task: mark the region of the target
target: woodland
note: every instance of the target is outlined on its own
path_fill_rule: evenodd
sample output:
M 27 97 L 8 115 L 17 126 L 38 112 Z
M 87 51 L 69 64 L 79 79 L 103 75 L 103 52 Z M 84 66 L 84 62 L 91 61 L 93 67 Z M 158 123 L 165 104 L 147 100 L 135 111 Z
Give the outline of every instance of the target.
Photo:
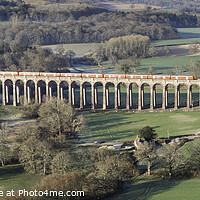
M 152 40 L 157 40 L 178 39 L 179 37 L 176 27 L 199 27 L 199 17 L 198 15 L 175 11 L 169 11 L 149 10 L 126 12 L 117 12 L 119 11 L 109 12 L 103 8 L 100 8 L 94 5 L 84 4 L 49 4 L 42 6 L 35 6 L 23 3 L 18 3 L 8 6 L 4 6 L 1 2 L 0 11 L 0 20 L 2 24 L 0 27 L 0 39 L 10 43 L 12 42 L 17 43 L 31 45 L 38 45 L 57 44 L 103 42 L 113 37 L 119 37 L 121 36 L 139 34 L 147 36 Z

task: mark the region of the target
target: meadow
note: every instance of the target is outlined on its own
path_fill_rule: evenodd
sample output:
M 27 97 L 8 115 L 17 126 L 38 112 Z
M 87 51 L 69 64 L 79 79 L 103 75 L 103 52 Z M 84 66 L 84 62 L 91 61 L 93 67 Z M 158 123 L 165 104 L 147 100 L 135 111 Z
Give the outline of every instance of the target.
M 89 113 L 84 112 L 83 114 L 86 118 L 88 129 L 85 134 L 80 136 L 85 140 L 84 137 L 88 138 L 93 141 L 97 140 L 102 141 L 133 141 L 138 134 L 138 130 L 146 126 L 150 126 L 154 128 L 159 137 L 164 137 L 182 135 L 196 133 L 200 131 L 199 121 L 200 119 L 200 111 L 186 112 L 177 111 L 171 112 L 150 112 L 146 113 L 126 112 L 122 112 L 109 111 L 105 112 L 87 112 Z
M 106 199 L 109 200 L 160 200 L 185 200 L 192 199 L 194 200 L 199 199 L 200 193 L 199 186 L 200 188 L 200 179 L 198 178 L 193 179 L 177 180 L 166 180 L 145 178 L 134 182 L 133 184 L 127 182 L 124 186 L 123 192 L 122 193 L 111 198 Z
M 139 68 L 138 67 L 138 71 L 145 72 L 147 72 L 150 67 L 153 67 L 157 74 L 158 73 L 169 73 L 175 70 L 173 69 L 178 66 L 182 66 L 184 70 L 185 69 L 187 68 L 187 65 L 190 60 L 200 60 L 200 56 L 182 56 L 178 57 L 164 57 L 146 58 L 141 60 L 141 64 Z
M 20 190 L 24 189 L 28 189 L 35 185 L 39 182 L 41 177 L 35 175 L 31 175 L 27 174 L 24 170 L 23 165 L 19 164 L 14 164 L 16 165 L 9 165 L 2 167 L 0 167 L 0 177 L 1 175 L 0 184 L 0 190 L 5 192 L 7 191 L 11 191 L 12 189 L 17 192 L 20 188 Z
M 189 44 L 196 41 L 200 42 L 200 28 L 177 28 L 178 31 L 180 36 L 180 39 L 169 40 L 165 40 L 155 41 L 153 43 L 154 46 L 161 46 L 170 45 L 174 45 Z
M 94 51 L 100 44 L 101 43 L 82 43 L 78 44 L 69 44 L 53 45 L 43 45 L 40 47 L 44 48 L 48 48 L 54 50 L 52 51 L 56 51 L 56 47 L 57 48 L 61 46 L 65 49 L 65 51 L 71 50 L 75 52 L 76 53 L 76 57 L 78 57 L 82 56 L 87 53 L 90 52 Z
M 23 113 L 22 112 L 14 107 L 12 106 L 0 106 L 0 120 L 3 120 L 16 115 L 19 114 Z

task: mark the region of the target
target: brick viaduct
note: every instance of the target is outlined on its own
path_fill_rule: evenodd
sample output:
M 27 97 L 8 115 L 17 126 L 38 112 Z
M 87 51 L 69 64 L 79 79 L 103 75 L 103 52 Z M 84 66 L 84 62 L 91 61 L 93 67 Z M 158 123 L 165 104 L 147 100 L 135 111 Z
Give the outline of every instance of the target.
M 98 99 L 97 97 L 99 93 L 97 88 L 100 84 L 103 98 L 101 106 L 105 111 L 109 105 L 109 86 L 112 85 L 114 93 L 114 108 L 117 109 L 120 107 L 121 101 L 121 95 L 120 86 L 123 84 L 126 88 L 126 109 L 132 109 L 133 104 L 132 97 L 132 84 L 137 85 L 137 109 L 141 111 L 144 107 L 144 97 L 145 99 L 144 91 L 145 85 L 149 84 L 150 92 L 150 103 L 149 108 L 153 110 L 156 106 L 156 87 L 158 84 L 162 91 L 161 100 L 162 104 L 161 108 L 165 110 L 168 106 L 168 90 L 169 86 L 174 88 L 174 109 L 179 108 L 180 102 L 180 89 L 183 84 L 187 91 L 187 108 L 193 107 L 192 97 L 193 93 L 192 88 L 200 88 L 200 80 L 165 80 L 147 79 L 105 78 L 60 77 L 26 76 L 21 76 L 1 75 L 0 78 L 2 86 L 1 90 L 2 100 L 3 105 L 9 104 L 13 104 L 15 106 L 22 102 L 29 103 L 33 100 L 36 102 L 41 103 L 44 95 L 46 99 L 47 98 L 51 98 L 53 94 L 53 89 L 52 85 L 54 85 L 54 93 L 56 93 L 57 98 L 63 99 L 64 93 L 63 85 L 67 85 L 68 89 L 68 101 L 73 107 L 75 104 L 75 98 L 80 98 L 79 103 L 79 108 L 83 108 L 87 105 L 86 90 L 86 85 L 89 85 L 91 89 L 91 101 L 91 109 L 95 109 L 98 104 Z M 79 92 L 78 97 L 76 97 L 75 88 L 78 85 L 80 89 Z M 199 89 L 198 90 L 198 101 L 197 105 L 200 106 L 200 100 Z M 21 98 L 23 95 L 23 99 Z

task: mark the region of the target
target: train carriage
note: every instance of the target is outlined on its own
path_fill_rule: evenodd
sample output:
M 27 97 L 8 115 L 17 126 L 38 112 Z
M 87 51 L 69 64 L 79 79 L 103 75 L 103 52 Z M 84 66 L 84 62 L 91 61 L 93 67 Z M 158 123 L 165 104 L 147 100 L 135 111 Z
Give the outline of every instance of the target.
M 174 80 L 194 80 L 194 77 L 192 76 L 171 76 L 171 79 Z
M 82 77 L 85 78 L 103 78 L 104 77 L 103 74 L 82 74 Z
M 104 78 L 126 78 L 126 75 L 122 74 L 104 74 Z
M 170 75 L 153 75 L 153 79 L 157 79 L 162 80 L 170 79 Z
M 6 71 L 2 71 L 1 70 L 0 75 L 9 76 L 18 76 L 19 74 L 19 72 L 12 72 Z
M 40 72 L 40 76 L 53 77 L 60 77 L 60 73 L 50 73 Z
M 19 72 L 19 76 L 40 76 L 40 73 L 38 72 Z
M 147 79 L 149 77 L 146 75 L 126 75 L 126 78 L 131 79 Z

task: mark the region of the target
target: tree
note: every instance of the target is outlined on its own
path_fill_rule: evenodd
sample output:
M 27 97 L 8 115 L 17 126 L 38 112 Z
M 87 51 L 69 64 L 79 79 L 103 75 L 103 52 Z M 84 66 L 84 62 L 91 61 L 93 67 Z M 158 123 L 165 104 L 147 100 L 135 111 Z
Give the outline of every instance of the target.
M 122 64 L 117 66 L 117 72 L 127 74 L 132 73 L 138 71 L 136 70 L 140 65 L 140 60 L 139 58 L 131 57 L 129 58 Z
M 153 130 L 153 127 L 147 126 L 139 130 L 139 137 L 142 138 L 143 138 L 147 141 L 151 141 L 151 140 L 156 138 L 157 137 L 157 133 L 156 135 L 154 128 Z
M 161 164 L 165 169 L 168 173 L 169 176 L 171 177 L 173 174 L 174 169 L 177 169 L 178 166 L 180 166 L 180 164 L 184 162 L 183 160 L 183 156 L 181 151 L 180 148 L 181 147 L 180 143 L 176 142 L 168 144 L 164 144 L 162 148 L 160 150 L 160 154 L 161 154 L 160 158 L 160 162 Z
M 149 68 L 147 73 L 150 75 L 152 75 L 156 74 L 155 69 L 152 67 Z
M 132 71 L 130 65 L 126 64 L 128 63 L 124 63 L 120 65 L 118 65 L 117 70 L 118 73 L 122 73 L 126 74 Z
M 150 175 L 151 173 L 151 167 L 154 160 L 156 160 L 157 155 L 156 152 L 156 147 L 155 142 L 151 141 L 151 142 L 144 141 L 144 143 L 140 144 L 138 147 L 137 151 L 135 151 L 134 155 L 138 161 L 143 161 L 147 162 L 147 174 Z
M 193 170 L 197 170 L 197 172 L 200 168 L 200 140 L 198 139 L 196 140 L 194 140 L 191 145 L 189 149 L 188 150 L 189 158 L 187 162 L 188 167 L 191 171 L 191 169 Z
M 39 126 L 47 130 L 48 135 L 44 136 L 45 137 L 49 137 L 49 138 L 53 137 L 55 138 L 59 136 L 63 136 L 67 139 L 73 138 L 77 136 L 77 132 L 78 132 L 84 128 L 84 123 L 83 116 L 77 114 L 70 104 L 67 103 L 63 100 L 59 100 L 56 98 L 52 98 L 52 99 L 47 101 L 41 105 L 38 111 L 39 117 L 39 122 L 40 120 Z
M 74 160 L 75 155 L 72 155 L 70 152 L 62 151 L 61 152 L 56 154 L 56 155 L 52 161 L 52 165 L 51 166 L 53 175 L 54 174 L 67 174 L 75 169 L 74 168 L 75 158 Z
M 170 48 L 168 46 L 164 46 L 162 49 L 162 53 L 166 56 L 169 56 L 170 52 Z
M 148 55 L 152 57 L 156 56 L 158 52 L 158 49 L 154 46 L 150 46 L 148 50 Z
M 22 129 L 20 134 L 17 138 L 17 141 L 19 145 L 19 161 L 24 164 L 24 167 L 27 172 L 31 174 L 44 174 L 44 175 L 50 172 L 50 166 L 52 158 L 53 153 L 52 150 L 52 146 L 48 141 L 41 138 L 41 133 L 37 126 L 27 126 Z
M 195 41 L 189 45 L 189 51 L 191 54 L 195 54 L 199 52 L 200 43 L 197 41 Z
M 55 174 L 46 176 L 41 180 L 40 184 L 37 185 L 35 189 L 38 191 L 63 191 L 64 195 L 65 193 L 66 195 L 67 191 L 84 191 L 85 182 L 86 182 L 85 178 L 84 176 L 77 173 L 72 173 L 70 174 L 61 175 L 59 174 Z M 44 199 L 50 199 L 55 200 L 53 199 L 61 200 L 65 199 L 69 200 L 73 200 L 84 199 L 84 193 L 80 193 L 81 196 L 77 197 L 74 196 L 62 197 L 57 196 L 56 199 L 54 195 L 50 196 L 47 198 L 41 198 Z M 39 197 L 35 198 L 38 199 L 38 198 Z
M 200 77 L 200 62 L 195 60 L 190 60 L 188 64 L 187 63 L 188 68 L 187 66 L 189 72 L 190 72 L 193 77 L 194 75 L 195 80 L 196 79 Z
M 118 62 L 117 56 L 113 55 L 111 55 L 108 57 L 109 61 L 114 68 L 115 68 L 115 67 Z
M 179 75 L 183 75 L 183 67 L 181 66 L 176 66 L 175 69 L 175 74 Z
M 101 64 L 102 62 L 105 58 L 105 51 L 104 46 L 102 43 L 96 50 L 95 48 L 95 52 L 92 54 L 92 58 L 96 64 L 100 67 L 101 67 Z
M 9 162 L 11 152 L 10 149 L 10 141 L 8 139 L 8 131 L 7 133 L 8 128 L 8 124 L 7 122 L 3 122 L 1 123 L 0 134 L 0 161 L 2 166 L 4 166 L 5 165 L 8 160 Z
M 69 58 L 70 64 L 74 63 L 72 61 L 73 56 L 74 58 L 76 54 L 73 50 L 68 50 L 63 53 L 67 56 L 68 60 Z
M 95 167 L 97 172 L 96 176 L 100 179 L 107 180 L 105 179 L 114 180 L 119 180 L 121 181 L 128 177 L 133 176 L 133 169 L 134 165 L 133 164 L 133 160 L 128 154 L 124 154 L 120 155 L 121 154 L 117 154 L 112 156 L 107 156 L 104 161 L 96 162 Z

